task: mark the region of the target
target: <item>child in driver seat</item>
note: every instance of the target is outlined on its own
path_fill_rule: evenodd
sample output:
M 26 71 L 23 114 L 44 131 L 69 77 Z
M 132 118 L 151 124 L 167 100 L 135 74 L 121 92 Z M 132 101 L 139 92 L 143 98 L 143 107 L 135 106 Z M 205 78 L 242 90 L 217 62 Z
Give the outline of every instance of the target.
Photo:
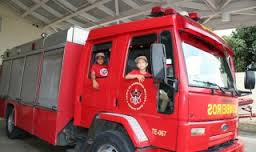
M 147 72 L 148 62 L 147 58 L 145 57 L 147 56 L 138 56 L 135 60 L 135 62 L 137 67 L 138 68 L 133 70 L 125 76 L 125 79 L 137 79 L 140 81 L 138 82 L 143 82 L 145 79 L 145 77 L 151 77 L 151 74 Z

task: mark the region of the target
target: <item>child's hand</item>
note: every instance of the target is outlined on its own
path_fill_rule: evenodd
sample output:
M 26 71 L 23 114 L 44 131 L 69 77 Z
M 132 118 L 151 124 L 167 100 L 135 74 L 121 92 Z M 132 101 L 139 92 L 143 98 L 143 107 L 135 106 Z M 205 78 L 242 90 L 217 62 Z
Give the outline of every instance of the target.
M 93 88 L 95 89 L 99 89 L 99 85 L 97 81 L 95 81 L 97 80 L 93 81 Z
M 140 81 L 138 82 L 143 82 L 145 79 L 146 78 L 142 75 L 139 74 L 135 77 Z

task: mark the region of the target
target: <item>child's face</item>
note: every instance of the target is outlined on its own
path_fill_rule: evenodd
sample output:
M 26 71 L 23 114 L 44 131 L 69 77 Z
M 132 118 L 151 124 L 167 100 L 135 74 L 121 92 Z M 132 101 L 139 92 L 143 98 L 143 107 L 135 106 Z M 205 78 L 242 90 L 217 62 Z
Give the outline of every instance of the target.
M 99 56 L 99 58 L 98 56 L 96 60 L 97 64 L 102 65 L 104 64 L 104 57 Z
M 146 70 L 146 69 L 148 65 L 148 64 L 145 60 L 141 59 L 139 59 L 137 63 L 137 66 L 139 70 Z

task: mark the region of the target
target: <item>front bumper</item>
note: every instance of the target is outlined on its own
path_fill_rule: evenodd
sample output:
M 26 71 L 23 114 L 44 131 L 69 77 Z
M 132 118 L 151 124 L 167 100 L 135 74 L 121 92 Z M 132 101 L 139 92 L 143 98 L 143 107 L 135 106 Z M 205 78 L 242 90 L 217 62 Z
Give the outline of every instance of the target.
M 207 150 L 202 150 L 202 152 L 244 152 L 244 145 L 242 141 L 237 139 L 238 140 L 231 141 L 233 142 L 229 142 L 213 147 L 212 147 Z M 138 149 L 134 152 L 170 152 L 170 151 L 157 148 L 151 148 L 147 147 L 149 148 Z M 190 152 L 189 150 L 188 152 Z
M 134 152 L 171 152 L 169 151 L 157 148 L 146 148 L 144 149 L 138 149 Z
M 227 146 L 219 149 L 216 151 L 221 152 L 244 152 L 244 145 L 242 141 L 238 139 L 236 140 L 235 141 L 234 139 L 233 144 Z

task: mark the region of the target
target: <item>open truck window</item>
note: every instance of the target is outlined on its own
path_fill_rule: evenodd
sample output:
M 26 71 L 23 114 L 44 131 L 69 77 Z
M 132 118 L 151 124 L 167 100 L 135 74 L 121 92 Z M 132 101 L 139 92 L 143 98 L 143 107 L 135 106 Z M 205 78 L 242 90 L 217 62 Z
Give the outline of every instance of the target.
M 97 55 L 100 55 L 98 54 L 104 55 L 104 61 L 103 65 L 108 66 L 108 65 L 110 61 L 110 57 L 112 46 L 112 42 L 106 42 L 102 43 L 96 44 L 93 46 L 93 51 L 92 53 L 90 69 L 91 69 L 90 71 L 92 71 L 93 65 L 97 65 L 98 64 L 96 60 L 97 60 Z M 106 78 L 108 75 L 108 71 L 104 70 L 100 72 L 103 74 L 101 75 L 107 75 L 105 76 L 99 76 L 96 78 Z M 89 74 L 90 79 L 91 77 L 91 72 Z
M 136 66 L 135 59 L 139 56 L 145 56 L 149 62 L 149 64 L 148 62 L 147 72 L 151 73 L 150 53 L 150 48 L 151 44 L 157 42 L 157 34 L 153 33 L 154 34 L 148 34 L 146 35 L 133 37 L 131 43 L 129 47 L 129 51 L 127 63 L 126 70 L 125 74 L 127 74 L 133 70 L 138 68 Z

